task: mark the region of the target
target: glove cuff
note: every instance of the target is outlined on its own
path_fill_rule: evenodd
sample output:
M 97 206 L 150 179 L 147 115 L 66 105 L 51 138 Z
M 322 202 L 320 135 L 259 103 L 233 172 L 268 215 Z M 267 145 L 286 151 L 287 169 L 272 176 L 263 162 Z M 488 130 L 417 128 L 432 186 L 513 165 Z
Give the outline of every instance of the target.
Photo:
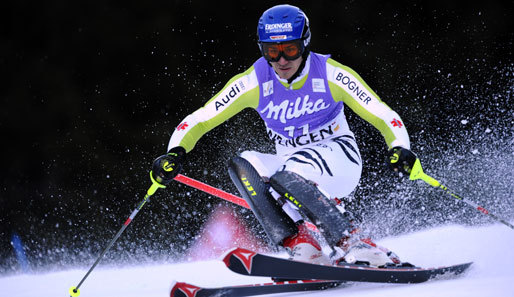
M 169 150 L 168 150 L 167 154 L 176 156 L 180 158 L 184 157 L 186 155 L 186 151 L 183 147 L 179 146 L 175 147 L 174 147 Z

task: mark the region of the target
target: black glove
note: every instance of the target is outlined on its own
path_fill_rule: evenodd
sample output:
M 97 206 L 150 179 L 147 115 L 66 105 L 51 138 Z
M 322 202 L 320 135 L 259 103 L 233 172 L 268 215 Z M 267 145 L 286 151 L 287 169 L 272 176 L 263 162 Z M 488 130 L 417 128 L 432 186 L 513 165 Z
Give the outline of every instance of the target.
M 416 155 L 409 150 L 401 147 L 395 147 L 388 151 L 388 156 L 387 163 L 388 167 L 396 172 L 401 172 L 401 173 L 409 175 L 415 162 L 417 158 Z
M 173 148 L 169 150 L 167 154 L 161 156 L 155 159 L 153 163 L 152 170 L 152 176 L 155 181 L 162 185 L 166 185 L 170 183 L 180 172 L 182 168 L 182 164 L 186 154 L 185 148 L 179 146 Z

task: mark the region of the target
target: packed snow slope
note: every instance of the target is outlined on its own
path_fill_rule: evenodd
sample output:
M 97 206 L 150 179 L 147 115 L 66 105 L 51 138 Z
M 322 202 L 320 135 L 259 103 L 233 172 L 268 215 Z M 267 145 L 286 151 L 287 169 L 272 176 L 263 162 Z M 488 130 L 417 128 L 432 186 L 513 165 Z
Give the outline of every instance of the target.
M 409 261 L 420 266 L 429 267 L 473 261 L 473 266 L 466 274 L 448 279 L 433 280 L 423 284 L 386 284 L 352 283 L 345 286 L 325 291 L 281 294 L 277 296 L 357 296 L 361 297 L 368 296 L 394 297 L 411 296 L 421 297 L 436 296 L 468 297 L 477 296 L 514 296 L 514 231 L 503 225 L 497 225 L 477 227 L 465 227 L 452 225 L 439 227 L 397 237 L 383 239 L 378 243 L 393 250 L 405 261 Z M 227 270 L 220 260 L 200 261 L 202 262 L 154 264 L 131 266 L 105 267 L 100 264 L 93 272 L 81 287 L 81 297 L 117 297 L 168 296 L 173 281 L 184 281 L 200 286 L 211 287 L 259 282 L 270 282 L 269 278 L 256 278 L 238 275 Z M 0 296 L 15 297 L 69 296 L 68 289 L 78 283 L 89 267 L 84 263 L 81 269 L 9 276 L 0 278 Z

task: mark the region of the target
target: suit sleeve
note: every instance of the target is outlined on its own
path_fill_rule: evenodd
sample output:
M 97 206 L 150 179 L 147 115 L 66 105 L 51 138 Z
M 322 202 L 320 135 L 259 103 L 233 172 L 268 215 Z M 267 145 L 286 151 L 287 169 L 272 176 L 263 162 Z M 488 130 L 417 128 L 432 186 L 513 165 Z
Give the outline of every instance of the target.
M 380 99 L 377 95 L 363 80 L 357 73 L 348 67 L 337 62 L 332 59 L 328 59 L 327 64 L 327 75 L 331 92 L 336 101 L 342 101 L 359 116 L 378 129 L 383 136 L 388 147 L 389 148 L 398 146 L 410 149 L 410 140 L 405 126 L 399 115 L 383 102 Z
M 181 146 L 188 152 L 192 150 L 199 139 L 206 133 L 246 108 L 257 108 L 259 99 L 259 88 L 255 71 L 253 66 L 245 72 L 235 76 L 214 96 L 202 107 L 186 117 L 175 129 L 170 139 L 168 146 L 168 150 L 174 147 Z

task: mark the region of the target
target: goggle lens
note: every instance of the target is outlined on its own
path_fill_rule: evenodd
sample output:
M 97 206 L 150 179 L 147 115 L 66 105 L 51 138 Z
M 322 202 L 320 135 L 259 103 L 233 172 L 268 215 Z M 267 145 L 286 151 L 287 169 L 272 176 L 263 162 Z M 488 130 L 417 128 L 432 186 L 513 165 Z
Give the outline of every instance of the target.
M 300 57 L 303 53 L 303 49 L 301 40 L 295 40 L 290 42 L 278 43 L 262 43 L 263 53 L 266 60 L 273 62 L 279 61 L 282 55 L 286 60 L 294 60 Z

